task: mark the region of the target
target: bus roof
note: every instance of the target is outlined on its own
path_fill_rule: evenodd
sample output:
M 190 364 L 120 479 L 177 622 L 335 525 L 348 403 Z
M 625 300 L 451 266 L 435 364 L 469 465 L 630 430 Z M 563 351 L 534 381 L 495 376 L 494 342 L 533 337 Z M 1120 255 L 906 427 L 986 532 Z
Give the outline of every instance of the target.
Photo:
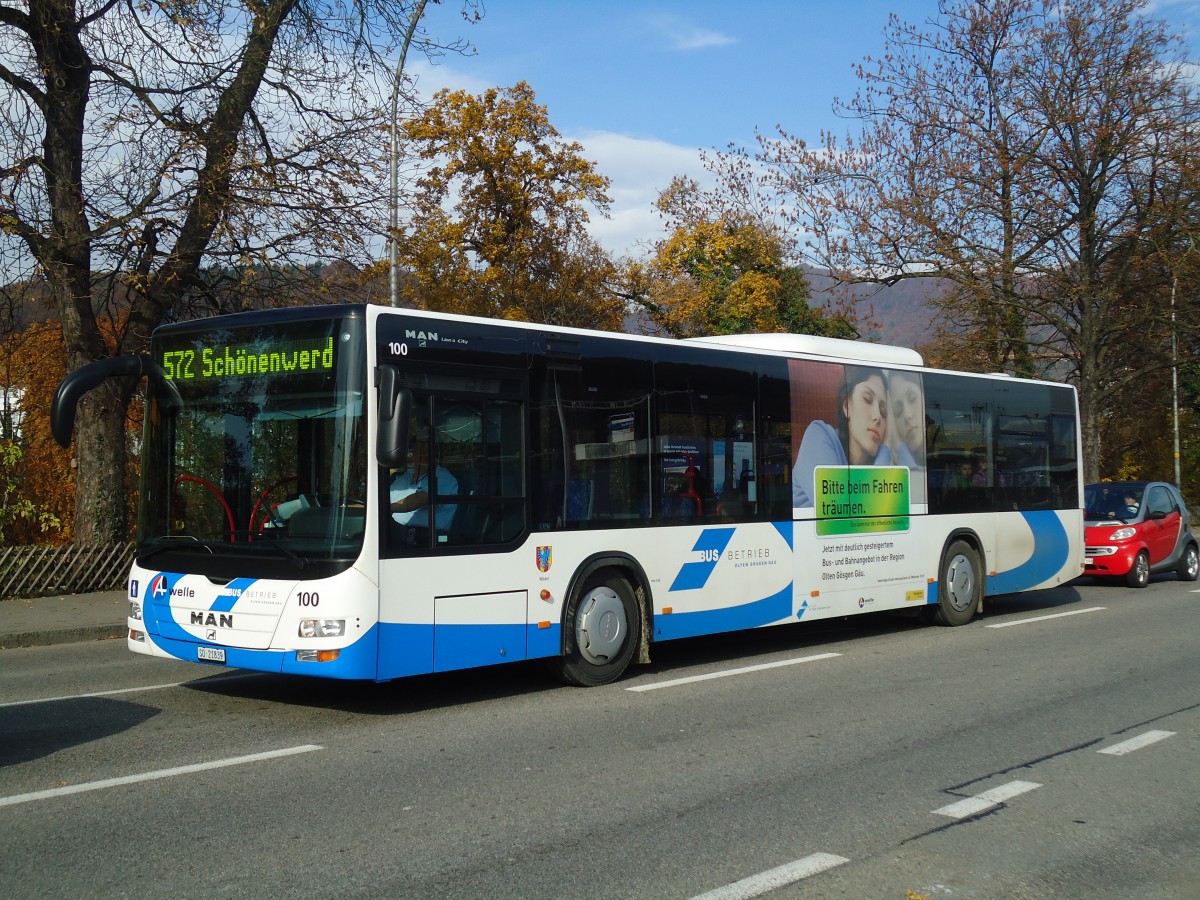
M 911 348 L 818 336 L 783 333 L 764 333 L 759 334 L 725 335 L 710 336 L 687 339 L 688 342 L 719 344 L 751 349 L 832 357 L 884 364 L 899 364 L 913 366 L 924 366 L 921 354 Z

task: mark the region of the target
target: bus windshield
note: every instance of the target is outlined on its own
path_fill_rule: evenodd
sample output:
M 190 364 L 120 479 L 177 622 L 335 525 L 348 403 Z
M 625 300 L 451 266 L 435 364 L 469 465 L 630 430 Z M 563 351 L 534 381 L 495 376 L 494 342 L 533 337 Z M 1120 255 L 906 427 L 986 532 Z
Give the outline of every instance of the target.
M 157 332 L 150 351 L 164 378 L 149 388 L 139 514 L 138 557 L 148 565 L 212 575 L 322 577 L 349 565 L 361 551 L 364 530 L 367 462 L 364 429 L 365 368 L 361 318 L 258 322 L 252 316 L 245 325 L 210 327 L 181 326 Z

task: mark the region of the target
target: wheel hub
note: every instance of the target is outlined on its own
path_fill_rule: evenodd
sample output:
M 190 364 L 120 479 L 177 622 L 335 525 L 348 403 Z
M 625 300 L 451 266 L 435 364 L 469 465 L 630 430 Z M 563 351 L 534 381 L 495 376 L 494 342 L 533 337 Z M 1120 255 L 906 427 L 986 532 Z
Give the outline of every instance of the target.
M 970 607 L 974 599 L 974 572 L 969 560 L 963 555 L 959 554 L 952 559 L 948 567 L 947 591 L 951 604 L 956 611 L 963 612 Z
M 581 604 L 577 622 L 577 634 L 579 651 L 587 661 L 599 665 L 607 662 L 618 654 L 627 636 L 628 628 L 624 604 L 616 593 L 607 587 L 597 587 L 589 593 Z

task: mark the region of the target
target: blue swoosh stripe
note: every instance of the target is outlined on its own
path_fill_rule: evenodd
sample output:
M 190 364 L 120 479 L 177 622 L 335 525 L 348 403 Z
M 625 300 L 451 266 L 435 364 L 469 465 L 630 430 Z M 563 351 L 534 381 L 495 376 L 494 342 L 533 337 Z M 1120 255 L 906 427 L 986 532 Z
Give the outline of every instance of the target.
M 1070 550 L 1069 538 L 1059 516 L 1053 511 L 1044 511 L 1021 512 L 1034 537 L 1034 549 L 1029 559 L 1020 565 L 990 578 L 990 593 L 997 594 L 1012 593 L 1026 590 L 1051 579 L 1063 569 L 1067 562 Z
M 749 629 L 788 619 L 792 616 L 793 585 L 789 584 L 781 591 L 760 600 L 738 606 L 694 612 L 657 615 L 653 621 L 657 640 L 666 640 L 725 632 Z

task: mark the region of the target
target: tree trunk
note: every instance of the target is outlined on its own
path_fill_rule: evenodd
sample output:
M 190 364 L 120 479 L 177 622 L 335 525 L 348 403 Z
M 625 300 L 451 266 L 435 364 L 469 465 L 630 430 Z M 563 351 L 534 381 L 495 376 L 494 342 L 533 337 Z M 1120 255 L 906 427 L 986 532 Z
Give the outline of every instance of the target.
M 128 396 L 121 383 L 129 379 L 114 379 L 106 382 L 83 397 L 79 403 L 75 434 L 76 504 L 74 541 L 78 545 L 96 545 L 129 540 L 128 488 L 126 484 L 127 461 L 125 417 Z
M 1094 483 L 1100 480 L 1101 439 L 1100 434 L 1100 410 L 1097 403 L 1096 379 L 1090 371 L 1092 367 L 1084 359 L 1080 369 L 1079 399 L 1080 427 L 1082 433 L 1083 455 L 1082 463 L 1085 483 Z

